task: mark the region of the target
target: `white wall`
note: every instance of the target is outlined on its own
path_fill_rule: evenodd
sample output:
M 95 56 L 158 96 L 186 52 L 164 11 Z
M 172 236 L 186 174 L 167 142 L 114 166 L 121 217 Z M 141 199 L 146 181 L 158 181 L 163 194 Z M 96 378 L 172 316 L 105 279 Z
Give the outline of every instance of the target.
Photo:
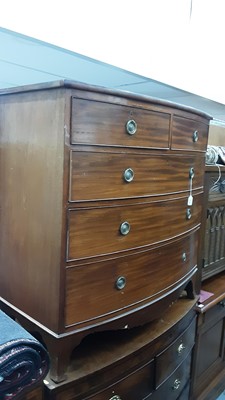
M 40 0 L 35 2 L 31 0 L 8 0 L 1 4 L 0 26 L 88 56 L 127 70 L 225 104 L 224 54 L 225 24 L 225 0 L 220 0 L 66 0 L 62 1 L 52 0 Z

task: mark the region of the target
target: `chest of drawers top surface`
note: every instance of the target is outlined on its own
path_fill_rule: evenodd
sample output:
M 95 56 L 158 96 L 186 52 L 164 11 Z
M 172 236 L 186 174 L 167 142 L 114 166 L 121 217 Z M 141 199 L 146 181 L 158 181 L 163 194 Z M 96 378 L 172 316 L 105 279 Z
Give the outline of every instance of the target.
M 210 116 L 194 109 L 140 95 L 65 81 L 0 91 L 1 184 L 3 217 L 1 222 L 0 261 L 6 267 L 1 272 L 0 287 L 3 299 L 54 331 L 62 331 L 81 322 L 104 320 L 130 312 L 136 307 L 145 306 L 181 286 L 196 271 L 203 184 L 203 169 Z M 188 205 L 188 196 L 193 193 L 193 204 Z

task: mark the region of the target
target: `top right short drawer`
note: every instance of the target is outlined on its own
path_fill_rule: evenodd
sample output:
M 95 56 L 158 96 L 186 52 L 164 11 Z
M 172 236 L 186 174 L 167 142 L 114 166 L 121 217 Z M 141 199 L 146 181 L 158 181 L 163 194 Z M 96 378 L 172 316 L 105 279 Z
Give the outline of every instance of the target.
M 172 124 L 172 137 L 171 148 L 175 150 L 183 150 L 192 151 L 205 152 L 207 145 L 208 125 L 196 120 L 182 117 L 178 116 L 174 116 Z

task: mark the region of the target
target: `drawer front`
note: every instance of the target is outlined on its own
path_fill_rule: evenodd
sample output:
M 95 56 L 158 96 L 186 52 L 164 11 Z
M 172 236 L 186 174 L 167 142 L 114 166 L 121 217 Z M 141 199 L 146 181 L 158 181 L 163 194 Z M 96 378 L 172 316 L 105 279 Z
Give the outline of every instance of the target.
M 180 398 L 181 394 L 184 389 L 190 378 L 191 355 L 191 351 L 189 354 L 183 362 L 169 377 L 153 394 L 150 398 L 152 400 L 161 400 L 165 399 L 172 400 L 176 400 Z
M 190 388 L 190 380 L 187 384 L 179 397 L 179 400 L 189 400 L 190 396 L 189 398 Z
M 98 393 L 93 396 L 84 399 L 97 400 L 122 400 L 126 399 L 133 400 L 141 400 L 152 392 L 153 388 L 154 370 L 153 365 L 154 367 L 153 361 L 152 361 L 137 371 L 134 372 L 124 379 L 121 380 L 108 388 L 108 389 Z
M 193 346 L 194 346 L 195 336 L 196 319 L 194 319 L 190 325 L 183 334 L 178 337 L 171 345 L 160 354 L 156 358 L 156 387 L 162 384 L 166 379 L 173 371 L 175 369 L 180 365 L 190 352 Z
M 172 149 L 188 150 L 195 151 L 206 151 L 208 136 L 208 125 L 197 121 L 181 117 L 174 116 L 172 126 Z
M 204 320 L 204 324 L 207 324 L 211 322 L 216 323 L 216 321 L 225 317 L 225 299 L 222 300 L 214 306 L 206 311 L 205 313 Z
M 193 189 L 199 188 L 203 186 L 203 173 L 205 161 L 203 156 L 198 158 L 193 156 L 185 157 L 174 155 L 154 155 L 122 154 L 95 152 L 85 152 L 71 151 L 70 174 L 70 188 L 69 201 L 85 201 L 107 199 L 136 197 L 169 194 L 175 192 L 188 191 L 190 188 L 190 174 L 194 169 L 194 177 L 192 181 Z
M 88 264 L 78 267 L 67 268 L 66 273 L 66 299 L 65 322 L 66 326 L 84 322 L 88 320 L 100 318 L 103 319 L 112 318 L 115 313 L 124 313 L 128 312 L 135 307 L 140 307 L 145 304 L 160 298 L 175 289 L 195 267 L 197 263 L 197 247 L 199 236 L 199 230 L 198 230 L 184 238 L 154 249 L 124 257 L 117 258 L 102 262 Z
M 114 104 L 96 101 L 74 98 L 72 98 L 72 113 L 71 144 L 79 144 L 133 147 L 166 148 L 170 147 L 169 146 L 170 114 Z
M 69 220 L 67 244 L 68 248 L 67 261 L 72 260 L 90 257 L 105 254 L 120 252 L 125 250 L 143 247 L 148 245 L 167 240 L 188 231 L 200 223 L 200 216 L 202 205 L 202 195 L 195 195 L 192 207 L 187 207 L 187 197 L 177 199 L 160 201 L 148 203 L 122 206 L 96 208 L 78 209 L 69 210 L 68 220 Z

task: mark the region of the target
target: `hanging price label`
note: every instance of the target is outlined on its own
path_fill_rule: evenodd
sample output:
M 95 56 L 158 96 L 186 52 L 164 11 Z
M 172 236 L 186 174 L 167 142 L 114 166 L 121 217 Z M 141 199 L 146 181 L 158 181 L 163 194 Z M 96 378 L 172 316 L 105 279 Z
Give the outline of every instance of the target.
M 190 192 L 188 197 L 187 204 L 188 206 L 192 206 L 193 204 L 192 188 L 192 181 L 194 176 L 193 169 L 192 167 L 190 170 L 191 171 L 190 176 Z
M 192 206 L 193 204 L 193 197 L 194 196 L 190 195 L 189 194 L 187 204 L 188 206 Z

